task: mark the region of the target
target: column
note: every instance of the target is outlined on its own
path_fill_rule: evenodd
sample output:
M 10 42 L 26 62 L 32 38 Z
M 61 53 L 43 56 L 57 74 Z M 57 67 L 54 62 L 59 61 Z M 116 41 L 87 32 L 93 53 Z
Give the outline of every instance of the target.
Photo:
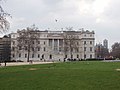
M 59 51 L 59 38 L 58 40 L 58 53 Z

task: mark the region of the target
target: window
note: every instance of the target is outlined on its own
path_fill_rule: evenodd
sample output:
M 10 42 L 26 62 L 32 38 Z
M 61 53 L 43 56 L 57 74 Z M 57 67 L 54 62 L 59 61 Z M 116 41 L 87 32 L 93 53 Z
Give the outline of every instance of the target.
M 92 41 L 90 41 L 90 44 L 92 44 Z
M 86 37 L 86 34 L 83 36 Z
M 20 52 L 19 57 L 21 57 L 21 53 Z
M 15 47 L 12 47 L 13 52 L 15 49 Z
M 73 58 L 73 55 L 71 55 L 71 58 Z
M 32 54 L 32 58 L 34 58 L 34 54 Z
M 33 43 L 34 45 L 34 40 Z
M 27 58 L 27 54 L 25 54 L 25 58 Z
M 45 46 L 45 42 L 44 40 L 44 44 Z
M 84 46 L 86 43 L 86 41 L 84 41 Z
M 71 48 L 71 52 L 73 52 L 73 48 Z
M 90 34 L 90 37 L 92 37 L 92 34 Z
M 40 51 L 40 47 L 38 47 L 38 51 Z
M 25 46 L 25 50 L 27 50 L 27 46 Z
M 40 41 L 38 41 L 38 44 L 40 44 Z
M 38 58 L 40 58 L 40 54 L 38 54 Z
M 12 57 L 13 55 L 13 59 L 15 55 L 13 53 Z
M 15 35 L 12 36 L 15 37 Z
M 67 55 L 65 55 L 65 58 L 67 58 Z
M 84 56 L 84 59 L 86 59 L 86 53 Z
M 79 55 L 77 55 L 77 58 L 79 58 Z
M 50 59 L 52 59 L 52 55 L 50 55 Z
M 76 52 L 79 52 L 79 48 L 78 49 L 77 47 Z
M 22 48 L 23 47 L 19 46 L 19 50 L 22 50 Z
M 84 47 L 84 51 L 86 51 L 86 47 Z
M 90 47 L 90 51 L 92 51 L 92 47 Z
M 59 47 L 59 52 L 63 51 L 62 50 L 62 47 Z
M 90 55 L 90 58 L 92 58 L 92 55 Z
M 44 51 L 46 51 L 46 48 L 44 46 Z
M 34 47 L 32 47 L 32 51 L 34 51 Z

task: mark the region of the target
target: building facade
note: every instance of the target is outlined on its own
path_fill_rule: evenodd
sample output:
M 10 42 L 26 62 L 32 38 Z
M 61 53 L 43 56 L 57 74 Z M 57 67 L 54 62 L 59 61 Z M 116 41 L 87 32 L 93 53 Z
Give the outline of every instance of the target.
M 104 48 L 108 49 L 108 40 L 106 38 L 104 41 L 103 39 L 103 44 Z
M 37 42 L 32 43 L 34 44 L 33 51 L 30 51 L 29 56 L 30 58 L 28 59 L 35 61 L 62 61 L 66 58 L 80 59 L 95 58 L 95 54 L 94 45 L 95 42 L 94 33 L 95 35 L 94 31 L 91 31 L 91 32 L 87 30 L 85 32 L 84 30 L 80 31 L 46 31 L 40 31 L 36 30 L 38 31 L 33 31 L 38 34 L 38 38 Z M 17 39 L 20 35 L 20 33 L 18 32 L 16 33 L 11 33 L 11 60 L 16 60 L 16 61 L 20 60 L 23 61 L 27 61 L 27 58 L 28 54 L 24 47 L 20 47 L 24 49 L 20 50 L 22 49 L 18 49 L 18 39 Z M 21 32 L 23 31 L 22 29 Z
M 108 40 L 104 39 L 103 42 L 103 44 L 98 43 L 100 44 L 96 44 L 95 49 L 95 58 L 100 59 L 104 59 L 109 57 L 108 43 Z

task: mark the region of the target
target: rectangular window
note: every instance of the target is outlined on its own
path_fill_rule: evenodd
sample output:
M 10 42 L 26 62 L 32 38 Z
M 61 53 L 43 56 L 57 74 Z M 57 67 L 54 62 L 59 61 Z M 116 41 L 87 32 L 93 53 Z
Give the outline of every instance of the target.
M 86 53 L 84 56 L 84 59 L 86 59 Z
M 34 54 L 32 54 L 32 58 L 34 58 Z
M 25 58 L 27 58 L 27 54 L 25 54 Z
M 33 43 L 34 45 L 34 40 Z
M 38 58 L 40 58 L 40 54 L 38 54 Z
M 34 47 L 32 47 L 32 51 L 34 51 Z
M 40 47 L 38 47 L 38 51 L 40 51 Z
M 27 50 L 27 46 L 25 46 L 25 50 Z
M 62 51 L 62 47 L 59 47 L 59 51 L 61 52 Z
M 23 47 L 19 46 L 19 50 L 22 50 L 22 48 Z
M 38 41 L 38 44 L 40 44 L 40 41 Z
M 90 55 L 90 58 L 92 58 L 92 55 Z
M 79 48 L 76 48 L 76 52 L 79 52 Z
M 73 55 L 71 55 L 71 58 L 73 58 Z
M 84 47 L 84 51 L 86 51 L 86 47 Z
M 44 46 L 44 51 L 46 51 L 46 48 Z
M 92 44 L 92 41 L 90 41 L 90 44 Z
M 21 53 L 20 52 L 19 57 L 21 57 Z
M 13 46 L 12 48 L 13 52 L 15 49 Z
M 90 51 L 92 51 L 92 47 L 90 47 Z
M 45 46 L 45 42 L 44 40 L 44 44 Z
M 15 55 L 13 53 L 12 57 L 13 55 L 13 59 Z
M 84 41 L 84 45 L 86 45 L 86 41 Z
M 67 55 L 65 55 L 65 58 L 67 58 Z

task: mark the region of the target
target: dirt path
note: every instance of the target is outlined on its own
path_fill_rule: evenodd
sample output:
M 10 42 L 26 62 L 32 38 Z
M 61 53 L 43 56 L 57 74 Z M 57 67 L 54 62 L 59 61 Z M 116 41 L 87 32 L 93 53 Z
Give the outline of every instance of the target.
M 33 63 L 27 62 L 9 62 L 11 63 L 6 63 L 6 66 L 15 66 L 22 65 L 26 65 L 39 64 L 45 64 L 54 63 L 52 62 L 31 62 Z M 1 63 L 1 66 L 5 66 L 5 63 Z

